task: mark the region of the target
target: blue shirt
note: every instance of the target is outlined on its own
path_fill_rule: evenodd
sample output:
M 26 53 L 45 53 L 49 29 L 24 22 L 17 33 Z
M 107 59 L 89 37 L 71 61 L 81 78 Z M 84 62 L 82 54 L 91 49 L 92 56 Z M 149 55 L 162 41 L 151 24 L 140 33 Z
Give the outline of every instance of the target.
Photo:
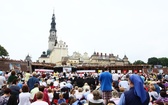
M 112 80 L 113 82 L 112 78 L 112 74 L 108 72 L 104 72 L 100 74 L 99 79 L 101 86 L 101 90 L 104 91 L 112 91 Z
M 125 100 L 125 96 L 123 92 L 120 97 L 120 100 L 118 105 L 126 105 Z
M 30 91 L 34 88 L 34 84 L 37 83 L 39 84 L 39 81 L 36 77 L 32 77 L 28 80 L 27 84 L 30 90 Z
M 64 99 L 58 99 L 58 104 L 60 104 L 67 101 L 63 98 Z
M 136 95 L 134 93 L 134 87 L 133 87 L 131 88 L 130 89 L 130 90 L 125 92 L 121 94 L 119 103 L 117 104 L 120 105 L 148 105 L 149 104 L 150 96 L 149 98 L 149 93 L 145 91 L 147 98 L 145 101 L 146 102 L 141 103 L 141 102 L 140 98 Z
M 73 88 L 72 84 L 71 83 L 67 83 L 66 86 L 67 87 L 71 89 Z
M 89 91 L 88 91 L 83 94 L 83 95 L 85 99 L 87 99 L 87 95 L 91 92 Z
M 21 90 L 23 85 L 22 83 L 18 83 L 17 85 L 17 87 L 18 85 Z

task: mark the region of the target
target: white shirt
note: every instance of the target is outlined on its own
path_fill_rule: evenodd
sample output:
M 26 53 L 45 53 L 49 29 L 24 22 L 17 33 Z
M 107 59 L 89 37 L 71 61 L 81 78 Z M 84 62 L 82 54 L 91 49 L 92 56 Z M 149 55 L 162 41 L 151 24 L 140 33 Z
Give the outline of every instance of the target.
M 90 102 L 94 104 L 99 103 L 104 103 L 104 100 L 102 99 L 94 100 L 93 98 L 89 100 Z
M 30 93 L 28 92 L 23 93 L 23 92 L 19 94 L 19 104 L 17 105 L 30 105 L 31 104 L 30 101 Z
M 89 89 L 90 91 L 90 86 L 88 85 L 84 85 L 83 87 L 83 91 L 86 91 L 84 90 Z
M 37 87 L 36 87 L 32 89 L 30 93 L 31 93 L 31 94 L 30 98 L 33 99 L 34 99 L 34 95 L 38 92 L 39 92 L 39 88 Z
M 58 81 L 54 81 L 54 85 L 56 88 L 59 84 L 59 82 Z
M 48 79 L 47 82 L 47 83 L 49 86 L 52 81 L 53 83 L 53 80 L 52 79 Z
M 4 76 L 0 76 L 0 89 L 2 87 L 5 81 L 5 77 Z
M 44 82 L 40 81 L 40 86 L 45 86 L 46 88 L 47 84 L 44 80 Z
M 48 93 L 49 99 L 51 103 L 53 99 L 53 93 Z
M 87 95 L 87 101 L 90 101 L 88 100 L 93 99 L 93 94 L 91 93 Z
M 127 81 L 123 80 L 125 81 L 120 81 L 119 84 L 119 86 L 125 88 L 127 90 L 129 90 L 129 85 L 128 81 Z
M 42 82 L 42 85 L 46 87 L 47 85 L 47 83 L 46 82 Z
M 112 74 L 112 77 L 114 81 L 118 81 L 119 76 L 116 72 L 115 74 Z
M 60 84 L 60 88 L 66 87 L 66 82 L 61 82 Z
M 156 99 L 160 98 L 159 97 L 159 94 L 155 91 L 151 91 L 153 92 L 149 92 L 149 94 L 152 98 L 152 96 Z
M 110 101 L 114 101 L 116 105 L 118 105 L 120 100 L 120 98 L 111 98 Z
M 83 97 L 83 92 L 78 92 L 78 94 L 75 94 L 76 99 L 80 99 L 79 100 Z
M 25 81 L 28 81 L 30 77 L 30 73 L 26 73 L 25 76 Z
M 44 101 L 38 100 L 34 102 L 30 105 L 48 105 L 48 103 Z

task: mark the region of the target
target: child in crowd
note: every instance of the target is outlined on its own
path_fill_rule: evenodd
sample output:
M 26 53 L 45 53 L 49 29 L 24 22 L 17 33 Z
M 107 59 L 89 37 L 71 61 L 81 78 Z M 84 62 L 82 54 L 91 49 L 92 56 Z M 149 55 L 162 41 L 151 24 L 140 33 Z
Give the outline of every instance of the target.
M 64 99 L 63 94 L 59 94 L 58 104 L 60 105 L 62 103 L 66 102 L 65 97 Z

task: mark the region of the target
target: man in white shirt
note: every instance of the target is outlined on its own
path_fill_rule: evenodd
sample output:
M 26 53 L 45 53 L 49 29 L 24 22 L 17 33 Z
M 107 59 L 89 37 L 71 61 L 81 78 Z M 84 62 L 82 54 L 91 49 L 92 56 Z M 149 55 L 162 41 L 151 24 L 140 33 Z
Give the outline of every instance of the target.
M 30 105 L 48 105 L 48 103 L 44 101 L 42 101 L 43 99 L 43 93 L 39 91 L 40 92 L 36 93 L 36 95 L 37 101 L 34 102 Z
M 118 81 L 119 77 L 120 76 L 116 73 L 114 73 L 113 75 L 112 73 L 113 81 Z
M 113 73 L 115 74 L 112 74 L 112 78 L 114 83 L 115 83 L 115 86 L 114 87 L 118 86 L 118 82 L 119 76 L 117 73 Z
M 123 80 L 122 78 L 118 85 L 119 88 L 124 88 L 124 91 L 128 91 L 129 89 L 129 84 L 127 80 L 126 79 L 125 77 Z

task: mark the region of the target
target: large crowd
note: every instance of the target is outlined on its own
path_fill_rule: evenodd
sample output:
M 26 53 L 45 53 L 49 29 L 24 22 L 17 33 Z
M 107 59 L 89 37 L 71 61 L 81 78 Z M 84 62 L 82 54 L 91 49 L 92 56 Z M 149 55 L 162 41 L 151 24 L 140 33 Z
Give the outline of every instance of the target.
M 87 72 L 83 73 L 71 72 L 36 72 L 30 73 L 29 71 L 16 73 L 14 70 L 7 72 L 0 72 L 0 105 L 168 105 L 168 75 L 163 73 L 152 73 L 148 74 L 144 73 L 115 73 L 110 73 L 107 68 L 104 72 L 100 73 L 95 73 Z

